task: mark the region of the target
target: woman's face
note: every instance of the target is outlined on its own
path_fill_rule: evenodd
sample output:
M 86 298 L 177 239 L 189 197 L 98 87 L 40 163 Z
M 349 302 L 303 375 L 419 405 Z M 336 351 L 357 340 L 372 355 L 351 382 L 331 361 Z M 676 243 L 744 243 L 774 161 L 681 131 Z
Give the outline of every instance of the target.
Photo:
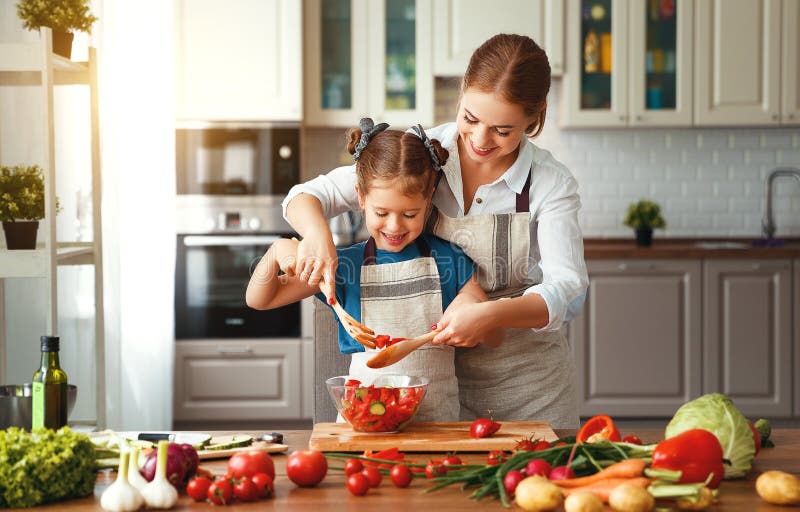
M 391 181 L 377 180 L 371 183 L 366 195 L 357 189 L 360 207 L 365 211 L 365 225 L 370 235 L 375 239 L 377 248 L 393 252 L 399 252 L 418 237 L 423 231 L 426 213 L 430 201 L 421 194 L 407 195 Z
M 519 145 L 525 135 L 525 129 L 535 122 L 534 117 L 526 116 L 522 106 L 507 102 L 497 95 L 470 88 L 463 93 L 459 106 L 457 125 L 459 136 L 459 157 L 463 159 L 465 155 L 475 163 L 510 167 L 516 158 Z

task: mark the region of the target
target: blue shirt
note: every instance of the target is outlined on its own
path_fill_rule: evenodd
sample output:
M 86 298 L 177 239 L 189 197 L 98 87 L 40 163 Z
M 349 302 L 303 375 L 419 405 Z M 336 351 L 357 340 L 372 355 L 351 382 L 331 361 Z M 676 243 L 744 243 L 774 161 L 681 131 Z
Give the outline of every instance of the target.
M 422 234 L 423 239 L 427 242 L 438 269 L 442 294 L 442 311 L 447 308 L 474 272 L 473 263 L 459 247 L 433 235 Z M 336 293 L 338 301 L 347 312 L 361 322 L 360 284 L 361 280 L 361 269 L 366 241 L 343 249 L 337 249 L 338 263 L 336 278 Z M 418 247 L 413 241 L 400 252 L 391 252 L 376 248 L 376 265 L 406 261 L 421 257 Z M 349 335 L 336 317 L 338 325 L 338 338 L 340 349 L 343 354 L 364 351 L 364 347 Z M 320 293 L 316 297 L 326 303 L 324 295 Z

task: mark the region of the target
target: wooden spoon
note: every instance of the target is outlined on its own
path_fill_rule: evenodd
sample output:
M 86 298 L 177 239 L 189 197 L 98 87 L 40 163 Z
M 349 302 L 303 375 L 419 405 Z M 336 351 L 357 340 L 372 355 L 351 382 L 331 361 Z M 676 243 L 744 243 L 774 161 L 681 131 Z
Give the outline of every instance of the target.
M 400 341 L 381 350 L 373 357 L 367 361 L 367 366 L 374 369 L 381 368 L 394 364 L 407 356 L 412 352 L 429 342 L 435 337 L 438 331 L 432 331 L 424 335 L 418 337 Z

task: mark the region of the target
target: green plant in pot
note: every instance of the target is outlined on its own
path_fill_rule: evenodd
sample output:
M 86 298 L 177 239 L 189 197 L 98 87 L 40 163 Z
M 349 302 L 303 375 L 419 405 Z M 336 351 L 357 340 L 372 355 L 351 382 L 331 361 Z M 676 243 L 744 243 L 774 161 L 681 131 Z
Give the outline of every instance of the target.
M 650 246 L 652 243 L 652 235 L 653 229 L 666 227 L 666 223 L 660 213 L 660 208 L 659 204 L 652 201 L 644 199 L 630 205 L 623 221 L 624 225 L 631 227 L 635 230 L 637 245 L 644 246 Z
M 72 42 L 74 37 L 73 31 L 79 31 L 90 34 L 92 25 L 97 19 L 90 11 L 89 0 L 20 0 L 16 5 L 18 17 L 23 21 L 24 28 L 31 30 L 37 30 L 41 27 L 50 27 L 53 31 L 53 52 L 70 59 Z
M 43 218 L 45 210 L 43 170 L 37 165 L 30 166 L 19 165 L 12 167 L 0 166 L 0 219 L 2 223 L 8 249 L 35 249 L 39 220 Z M 56 201 L 56 214 L 61 209 Z

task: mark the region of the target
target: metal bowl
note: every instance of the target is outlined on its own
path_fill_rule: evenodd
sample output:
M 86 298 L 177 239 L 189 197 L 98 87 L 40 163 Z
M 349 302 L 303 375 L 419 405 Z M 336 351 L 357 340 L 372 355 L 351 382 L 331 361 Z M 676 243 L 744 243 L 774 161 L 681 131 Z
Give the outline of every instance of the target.
M 19 385 L 8 385 L 0 386 L 0 429 L 4 429 L 13 426 L 23 428 L 30 430 L 31 426 L 32 394 L 32 385 L 29 383 Z M 68 417 L 74 407 L 77 395 L 77 386 L 73 385 L 68 385 L 67 400 L 68 398 Z

